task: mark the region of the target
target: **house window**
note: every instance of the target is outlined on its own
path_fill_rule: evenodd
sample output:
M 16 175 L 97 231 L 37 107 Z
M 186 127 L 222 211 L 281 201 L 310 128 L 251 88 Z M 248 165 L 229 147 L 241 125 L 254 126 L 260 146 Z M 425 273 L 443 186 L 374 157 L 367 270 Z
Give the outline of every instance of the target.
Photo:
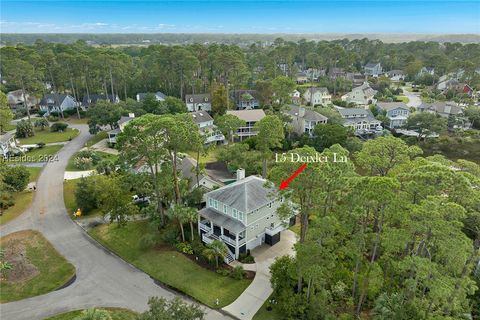
M 213 207 L 216 209 L 218 209 L 218 201 L 217 200 L 213 200 Z
M 236 209 L 232 209 L 232 216 L 235 218 L 237 218 L 237 210 Z
M 209 207 L 213 207 L 213 201 L 210 197 L 209 200 Z
M 225 203 L 223 206 L 223 212 L 226 214 L 228 214 L 228 207 Z
M 238 219 L 243 222 L 244 220 L 244 213 L 242 212 L 238 212 Z

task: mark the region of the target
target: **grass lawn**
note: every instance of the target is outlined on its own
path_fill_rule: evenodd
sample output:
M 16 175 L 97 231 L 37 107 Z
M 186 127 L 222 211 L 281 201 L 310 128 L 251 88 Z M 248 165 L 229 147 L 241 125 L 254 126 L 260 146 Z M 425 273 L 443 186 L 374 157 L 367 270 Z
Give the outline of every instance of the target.
M 129 222 L 125 227 L 120 228 L 115 224 L 99 226 L 89 231 L 89 234 L 115 253 L 156 279 L 189 295 L 212 308 L 221 308 L 233 302 L 246 288 L 252 280 L 238 280 L 217 274 L 198 265 L 177 251 L 167 251 L 154 248 L 141 249 L 141 237 L 149 232 L 146 220 L 138 222 Z M 219 298 L 219 305 L 215 305 L 215 300 Z
M 13 269 L 7 273 L 6 279 L 2 281 L 2 290 L 0 290 L 0 302 L 2 303 L 19 300 L 43 294 L 57 289 L 63 285 L 73 277 L 75 273 L 75 268 L 62 256 L 58 253 L 55 249 L 39 232 L 31 230 L 26 230 L 13 233 L 0 238 L 0 244 L 5 253 L 5 259 L 13 264 Z
M 31 182 L 36 182 L 43 168 L 41 167 L 25 167 L 30 174 L 29 181 Z
M 253 318 L 253 320 L 273 320 L 282 319 L 281 315 L 277 311 L 273 309 L 269 311 L 267 309 L 268 304 L 269 306 L 269 302 L 270 298 L 269 298 L 256 313 Z
M 105 131 L 101 131 L 99 132 L 87 141 L 86 146 L 89 147 L 90 147 L 99 142 L 102 140 L 107 139 L 108 137 L 108 133 Z
M 12 220 L 17 217 L 25 211 L 30 205 L 32 201 L 34 192 L 32 191 L 21 191 L 23 192 L 18 192 L 14 194 L 13 198 L 15 203 L 13 206 L 6 209 L 0 217 L 0 226 Z
M 61 145 L 53 145 L 51 146 L 46 146 L 42 148 L 36 148 L 32 150 L 27 152 L 23 155 L 17 156 L 19 157 L 12 158 L 5 162 L 18 163 L 25 163 L 42 162 L 55 161 L 54 156 L 63 146 Z
M 80 133 L 77 129 L 68 128 L 63 132 L 51 132 L 48 128 L 42 131 L 37 129 L 35 131 L 35 136 L 31 137 L 19 139 L 20 144 L 36 144 L 41 142 L 46 143 L 62 142 L 67 141 L 71 138 L 73 139 L 75 137 Z
M 219 153 L 225 146 L 224 146 L 218 145 L 220 146 L 216 146 L 209 150 L 209 152 L 205 155 L 200 154 L 200 163 L 208 163 L 217 161 Z M 196 154 L 197 153 L 189 151 L 191 152 L 188 152 L 189 157 L 194 158 L 192 159 L 196 160 Z
M 66 122 L 70 124 L 87 124 L 89 119 L 90 118 L 84 118 L 78 119 L 78 118 L 76 114 L 70 117 L 65 119 L 65 123 Z
M 396 100 L 400 100 L 402 102 L 406 104 L 409 102 L 409 98 L 405 96 L 396 96 L 396 98 L 395 96 Z
M 7 124 L 4 128 L 5 133 L 6 132 L 16 129 L 16 125 L 10 124 L 11 123 Z
M 114 162 L 118 159 L 118 155 L 114 155 L 109 153 L 99 151 L 95 151 L 95 153 L 99 155 L 102 159 L 103 160 L 109 160 L 113 162 Z M 66 171 L 84 171 L 84 170 L 76 168 L 74 164 L 74 160 L 77 154 L 74 154 L 69 160 L 66 169 Z M 95 169 L 93 168 L 92 168 L 88 170 Z
M 137 320 L 137 313 L 134 312 L 127 309 L 115 308 L 99 308 L 97 309 L 109 311 L 108 312 L 112 320 Z M 59 314 L 48 318 L 43 320 L 73 320 L 77 317 L 82 314 L 82 310 L 76 310 L 65 313 Z

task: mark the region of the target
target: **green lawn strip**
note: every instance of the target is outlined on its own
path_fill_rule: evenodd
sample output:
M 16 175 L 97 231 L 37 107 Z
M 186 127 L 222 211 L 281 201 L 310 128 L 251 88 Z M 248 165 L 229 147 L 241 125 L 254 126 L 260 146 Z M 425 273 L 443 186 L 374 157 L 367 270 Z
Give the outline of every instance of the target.
M 107 310 L 112 320 L 136 320 L 138 314 L 132 311 L 127 309 L 117 308 L 96 308 L 102 310 Z M 48 318 L 43 320 L 73 320 L 77 317 L 82 314 L 82 310 L 76 310 L 65 313 L 59 314 Z
M 396 100 L 400 100 L 402 102 L 406 104 L 409 102 L 409 98 L 405 96 L 396 96 Z
M 37 181 L 40 174 L 43 168 L 44 167 L 25 167 L 29 173 L 30 174 L 29 181 L 29 182 L 33 182 Z
M 43 294 L 57 289 L 67 283 L 75 275 L 75 268 L 62 256 L 58 253 L 55 249 L 39 232 L 31 230 L 27 230 L 14 233 L 1 238 L 0 241 L 2 248 L 13 245 L 18 241 L 26 247 L 26 259 L 39 271 L 34 277 L 21 282 L 12 282 L 4 281 L 2 284 L 2 290 L 0 290 L 0 302 L 5 303 Z
M 64 146 L 60 145 L 53 145 L 51 146 L 46 146 L 42 148 L 36 148 L 30 151 L 28 151 L 23 155 L 16 157 L 10 159 L 5 162 L 9 163 L 15 163 L 17 164 L 26 163 L 56 161 L 54 155 Z
M 271 295 L 270 298 L 265 301 L 261 308 L 260 308 L 254 316 L 252 320 L 274 320 L 281 319 L 282 317 L 275 309 L 269 310 L 266 308 L 270 305 L 269 301 L 272 297 Z
M 15 204 L 4 211 L 0 218 L 0 226 L 12 220 L 17 217 L 27 209 L 30 205 L 32 201 L 34 192 L 32 191 L 23 191 L 14 193 L 13 198 Z
M 80 132 L 76 129 L 68 128 L 63 132 L 52 132 L 47 128 L 44 130 L 35 129 L 35 135 L 31 137 L 18 139 L 21 145 L 36 144 L 43 142 L 44 143 L 64 142 L 77 136 Z
M 99 142 L 102 140 L 107 139 L 108 137 L 108 133 L 105 131 L 100 131 L 90 139 L 87 141 L 86 146 L 89 147 L 90 147 Z
M 252 280 L 237 280 L 217 274 L 198 265 L 177 251 L 164 251 L 153 248 L 142 249 L 140 245 L 142 236 L 149 232 L 146 221 L 139 222 L 129 222 L 125 227 L 120 228 L 115 224 L 99 226 L 89 231 L 90 235 L 105 246 L 129 262 L 161 282 L 185 293 L 212 308 L 221 308 L 233 302 L 246 288 Z M 219 305 L 215 305 L 215 300 L 219 298 Z
M 100 151 L 96 151 L 94 152 L 102 158 L 102 160 L 109 160 L 113 162 L 114 162 L 118 159 L 118 155 L 116 155 Z M 85 171 L 76 167 L 75 168 L 74 160 L 78 153 L 77 151 L 69 160 L 66 169 L 66 171 Z M 86 169 L 89 170 L 94 169 L 92 168 L 90 169 Z
M 218 156 L 220 152 L 224 147 L 222 146 L 215 146 L 205 155 L 200 154 L 200 163 L 205 163 L 216 162 L 218 158 Z M 197 154 L 196 156 L 196 152 L 190 152 L 192 151 L 188 152 L 189 157 L 195 160 L 196 160 Z

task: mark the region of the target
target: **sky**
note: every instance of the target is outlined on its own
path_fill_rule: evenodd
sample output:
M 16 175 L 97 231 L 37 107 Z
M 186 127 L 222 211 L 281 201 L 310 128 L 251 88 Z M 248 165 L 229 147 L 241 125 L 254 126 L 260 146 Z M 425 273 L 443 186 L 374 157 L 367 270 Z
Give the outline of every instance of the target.
M 0 0 L 0 33 L 7 33 L 438 33 L 480 33 L 480 0 L 472 1 L 436 1 L 432 0 L 420 1 L 364 1 L 360 0 L 354 1 L 331 0 L 327 1 L 232 1 L 134 1 L 128 0 L 118 1 L 94 1 L 90 0 L 78 1 L 16 1 Z

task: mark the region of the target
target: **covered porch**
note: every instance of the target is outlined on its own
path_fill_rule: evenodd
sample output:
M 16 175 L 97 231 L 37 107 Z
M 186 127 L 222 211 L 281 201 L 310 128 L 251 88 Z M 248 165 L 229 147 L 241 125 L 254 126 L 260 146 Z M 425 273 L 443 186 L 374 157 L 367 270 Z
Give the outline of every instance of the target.
M 198 220 L 198 232 L 202 240 L 206 244 L 208 244 L 215 240 L 221 240 L 227 245 L 229 252 L 225 260 L 225 262 L 229 263 L 239 258 L 240 253 L 246 252 L 245 227 L 242 222 L 217 212 L 209 208 L 205 208 L 199 211 Z

